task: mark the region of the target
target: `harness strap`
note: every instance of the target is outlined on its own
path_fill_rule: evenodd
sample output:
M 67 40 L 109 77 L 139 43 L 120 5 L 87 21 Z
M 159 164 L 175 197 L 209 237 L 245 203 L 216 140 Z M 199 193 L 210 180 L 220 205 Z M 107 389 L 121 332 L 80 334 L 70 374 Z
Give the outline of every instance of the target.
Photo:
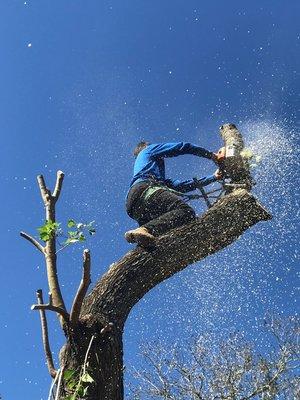
M 185 194 L 168 187 L 168 186 L 161 184 L 160 184 L 157 182 L 152 182 L 148 188 L 142 193 L 142 196 L 144 200 L 148 200 L 151 196 L 159 190 L 167 190 L 179 196 L 183 197 L 187 196 Z

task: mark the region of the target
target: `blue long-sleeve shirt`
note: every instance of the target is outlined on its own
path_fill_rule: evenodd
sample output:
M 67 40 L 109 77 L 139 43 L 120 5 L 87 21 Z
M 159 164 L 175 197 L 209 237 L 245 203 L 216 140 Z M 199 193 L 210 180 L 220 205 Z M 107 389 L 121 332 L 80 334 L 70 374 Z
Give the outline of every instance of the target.
M 130 185 L 131 186 L 137 183 L 151 179 L 162 183 L 173 189 L 183 192 L 191 191 L 196 189 L 197 185 L 196 181 L 192 180 L 183 181 L 167 179 L 165 177 L 165 172 L 164 157 L 174 157 L 186 154 L 190 154 L 210 159 L 212 158 L 212 153 L 200 147 L 187 142 L 179 142 L 177 143 L 150 144 L 139 153 L 136 159 L 134 167 L 134 175 Z M 199 179 L 202 187 L 216 181 L 215 175 L 210 176 Z

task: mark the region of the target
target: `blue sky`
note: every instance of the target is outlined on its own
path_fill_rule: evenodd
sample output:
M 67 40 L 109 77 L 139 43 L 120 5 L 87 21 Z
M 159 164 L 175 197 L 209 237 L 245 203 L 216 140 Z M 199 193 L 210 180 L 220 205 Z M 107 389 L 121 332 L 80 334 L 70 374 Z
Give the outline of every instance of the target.
M 53 185 L 56 171 L 61 168 L 67 175 L 58 209 L 58 220 L 64 224 L 70 217 L 82 221 L 97 220 L 97 234 L 89 244 L 93 259 L 93 282 L 131 247 L 123 240 L 123 232 L 135 225 L 125 214 L 124 201 L 133 166 L 131 151 L 137 141 L 143 138 L 153 142 L 170 141 L 189 141 L 215 151 L 222 145 L 217 130 L 223 122 L 233 122 L 239 125 L 250 147 L 264 158 L 254 172 L 257 182 L 255 192 L 275 216 L 272 222 L 256 226 L 228 249 L 184 271 L 147 294 L 131 313 L 125 330 L 125 361 L 128 368 L 139 365 L 138 343 L 163 337 L 169 345 L 199 332 L 214 330 L 221 335 L 231 329 L 241 329 L 257 340 L 259 321 L 269 309 L 289 315 L 297 310 L 297 293 L 296 268 L 299 263 L 298 242 L 299 224 L 299 156 L 296 111 L 299 106 L 299 1 L 215 1 L 77 0 L 30 1 L 4 0 L 0 3 L 1 92 L 0 122 L 3 147 L 1 161 L 2 211 L 1 267 L 2 273 L 1 305 L 1 350 L 0 392 L 5 400 L 26 399 L 46 399 L 50 381 L 44 364 L 38 315 L 30 310 L 37 288 L 47 289 L 43 261 L 37 251 L 17 236 L 20 229 L 34 234 L 45 218 L 36 182 L 36 174 L 43 173 L 49 185 Z M 82 247 L 76 246 L 60 253 L 59 266 L 64 295 L 69 306 L 80 279 Z M 167 172 L 170 177 L 188 178 L 212 172 L 215 168 L 208 161 L 187 156 L 167 161 Z M 52 350 L 56 352 L 64 342 L 54 317 L 50 316 Z M 203 206 L 196 206 L 199 213 Z

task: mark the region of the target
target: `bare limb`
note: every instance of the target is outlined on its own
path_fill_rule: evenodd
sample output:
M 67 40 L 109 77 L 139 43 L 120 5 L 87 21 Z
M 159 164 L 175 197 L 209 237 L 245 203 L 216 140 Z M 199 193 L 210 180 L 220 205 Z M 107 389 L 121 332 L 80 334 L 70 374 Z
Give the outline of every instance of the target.
M 64 176 L 64 174 L 61 170 L 57 171 L 57 176 L 55 188 L 52 196 L 55 202 L 59 199 L 60 194 L 63 182 Z
M 57 372 L 54 366 L 53 359 L 51 351 L 49 342 L 48 327 L 45 311 L 42 309 L 40 309 L 40 316 L 42 332 L 42 340 L 45 353 L 46 359 L 47 364 L 50 375 L 52 378 L 56 378 Z M 43 297 L 42 290 L 40 289 L 36 292 L 38 303 L 38 305 L 42 305 L 44 303 L 43 301 Z
M 37 178 L 38 183 L 40 190 L 42 198 L 45 204 L 48 202 L 51 195 L 49 190 L 46 186 L 45 181 L 43 175 L 38 175 Z
M 81 281 L 77 292 L 75 296 L 70 314 L 70 321 L 72 325 L 76 325 L 78 322 L 81 309 L 83 301 L 87 292 L 89 286 L 91 282 L 90 275 L 90 253 L 88 249 L 85 249 L 83 253 L 83 272 Z
M 43 311 L 47 310 L 56 312 L 57 313 L 62 316 L 63 320 L 67 323 L 69 320 L 69 315 L 67 311 L 63 308 L 62 307 L 54 306 L 52 303 L 52 296 L 53 295 L 49 294 L 49 303 L 45 304 L 44 304 L 40 302 L 31 306 L 31 310 L 38 310 Z
M 40 251 L 44 254 L 45 252 L 45 248 L 34 238 L 28 234 L 22 231 L 23 232 L 20 232 L 21 237 L 25 238 L 27 240 L 31 243 Z
M 68 322 L 69 318 L 69 315 L 67 311 L 60 307 L 55 306 L 48 304 L 35 304 L 31 306 L 31 310 L 47 310 L 55 312 L 61 315 L 65 321 L 66 322 Z

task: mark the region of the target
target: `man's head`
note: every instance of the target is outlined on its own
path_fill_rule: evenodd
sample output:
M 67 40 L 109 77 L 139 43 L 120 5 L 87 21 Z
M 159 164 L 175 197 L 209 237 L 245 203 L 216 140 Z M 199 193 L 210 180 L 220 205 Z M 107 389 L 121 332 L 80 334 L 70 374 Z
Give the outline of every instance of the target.
M 142 141 L 138 143 L 134 150 L 133 154 L 135 158 L 136 158 L 141 151 L 149 145 L 149 142 L 143 141 Z

